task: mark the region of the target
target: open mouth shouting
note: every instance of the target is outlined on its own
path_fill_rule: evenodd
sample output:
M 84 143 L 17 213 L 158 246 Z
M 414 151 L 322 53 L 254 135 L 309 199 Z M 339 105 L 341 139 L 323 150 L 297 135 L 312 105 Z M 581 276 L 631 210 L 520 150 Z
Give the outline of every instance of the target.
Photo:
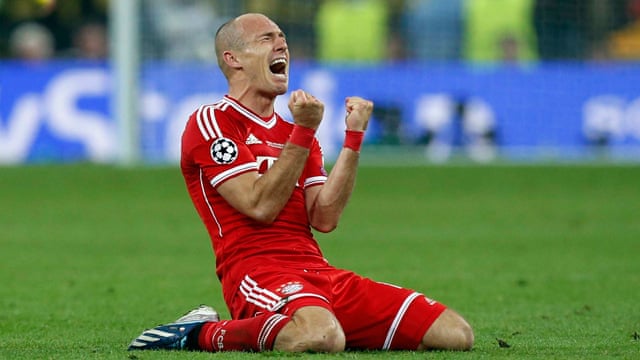
M 286 79 L 287 75 L 287 65 L 288 63 L 286 58 L 282 57 L 281 58 L 277 58 L 270 62 L 269 69 L 272 74 L 279 78 Z

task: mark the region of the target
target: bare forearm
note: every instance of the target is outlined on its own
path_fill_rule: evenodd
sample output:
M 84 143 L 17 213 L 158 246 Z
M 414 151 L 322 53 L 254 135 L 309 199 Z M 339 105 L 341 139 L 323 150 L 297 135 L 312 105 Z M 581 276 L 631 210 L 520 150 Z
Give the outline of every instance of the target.
M 289 102 L 289 107 L 294 118 L 294 126 L 287 142 L 273 165 L 261 176 L 254 172 L 243 174 L 220 185 L 218 191 L 236 210 L 257 221 L 265 223 L 272 223 L 289 200 L 306 164 L 312 145 L 315 140 L 314 134 L 322 118 L 324 106 L 314 97 L 301 90 L 296 90 L 291 95 Z
M 278 159 L 270 169 L 255 182 L 253 190 L 252 200 L 255 211 L 255 217 L 262 222 L 272 222 L 277 216 L 290 198 L 294 188 L 304 168 L 305 163 L 309 153 L 309 149 L 289 143 L 287 143 Z
M 218 187 L 218 191 L 235 209 L 258 222 L 267 223 L 273 222 L 292 195 L 293 190 L 302 172 L 309 153 L 309 149 L 287 142 L 277 161 L 261 176 L 256 172 L 248 172 L 223 183 Z
M 310 210 L 310 219 L 311 223 L 317 230 L 325 232 L 333 230 L 337 225 L 341 215 L 348 202 L 354 189 L 359 158 L 359 153 L 350 149 L 343 148 L 326 182 L 318 194 Z
M 349 97 L 344 100 L 347 114 L 345 120 L 346 130 L 343 148 L 327 180 L 317 193 L 310 196 L 307 204 L 311 225 L 319 231 L 328 232 L 336 228 L 342 213 L 352 193 L 355 183 L 360 150 L 364 136 L 373 107 L 373 102 L 357 97 Z

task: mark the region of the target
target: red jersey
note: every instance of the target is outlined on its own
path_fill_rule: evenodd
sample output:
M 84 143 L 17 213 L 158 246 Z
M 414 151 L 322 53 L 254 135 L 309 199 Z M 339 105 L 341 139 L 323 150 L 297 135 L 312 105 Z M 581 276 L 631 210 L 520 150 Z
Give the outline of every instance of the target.
M 323 255 L 311 232 L 305 205 L 304 188 L 325 183 L 327 177 L 319 144 L 314 140 L 306 165 L 288 202 L 271 225 L 260 224 L 236 210 L 215 190 L 219 185 L 243 173 L 255 171 L 262 175 L 277 160 L 294 126 L 276 113 L 266 118 L 260 117 L 231 97 L 225 96 L 222 100 L 210 105 L 203 105 L 190 116 L 182 137 L 181 168 L 190 196 L 209 233 L 216 258 L 216 271 L 221 280 L 237 270 L 237 276 L 261 264 L 276 264 L 285 265 L 289 263 L 326 265 Z M 231 281 L 239 281 L 231 274 Z

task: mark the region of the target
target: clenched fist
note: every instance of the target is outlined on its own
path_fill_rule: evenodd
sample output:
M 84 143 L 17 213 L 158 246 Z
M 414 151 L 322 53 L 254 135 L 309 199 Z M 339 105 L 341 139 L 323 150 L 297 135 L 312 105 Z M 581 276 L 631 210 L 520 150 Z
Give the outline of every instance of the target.
M 317 129 L 322 120 L 324 109 L 324 104 L 310 94 L 309 94 L 302 90 L 297 90 L 291 93 L 288 105 L 292 115 L 294 123 L 307 128 Z
M 368 123 L 373 110 L 373 102 L 359 97 L 346 97 L 345 104 L 347 114 L 345 120 L 347 130 L 364 131 L 367 129 Z

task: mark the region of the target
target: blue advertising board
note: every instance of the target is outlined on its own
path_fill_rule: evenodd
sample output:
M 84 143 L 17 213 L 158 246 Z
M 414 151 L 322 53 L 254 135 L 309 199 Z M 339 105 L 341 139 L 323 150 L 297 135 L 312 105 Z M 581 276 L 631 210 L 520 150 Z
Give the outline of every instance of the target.
M 329 161 L 339 149 L 343 137 L 344 97 L 355 95 L 374 100 L 376 110 L 366 140 L 367 144 L 396 144 L 452 147 L 489 144 L 503 157 L 533 156 L 547 152 L 569 157 L 588 153 L 595 146 L 620 154 L 633 155 L 640 146 L 640 64 L 549 64 L 524 67 L 467 67 L 460 65 L 408 63 L 370 66 L 323 66 L 307 63 L 294 63 L 291 68 L 290 90 L 302 88 L 312 93 L 325 103 L 325 118 L 317 134 Z M 110 112 L 113 95 L 112 71 L 108 64 L 72 62 L 54 62 L 32 65 L 4 61 L 0 66 L 0 164 L 89 161 L 96 162 L 114 162 L 119 146 L 117 124 Z M 201 104 L 215 102 L 225 94 L 226 82 L 214 64 L 145 63 L 140 72 L 139 152 L 145 163 L 175 163 L 179 155 L 179 138 L 187 117 Z M 276 102 L 276 110 L 286 118 L 290 118 L 285 94 Z

